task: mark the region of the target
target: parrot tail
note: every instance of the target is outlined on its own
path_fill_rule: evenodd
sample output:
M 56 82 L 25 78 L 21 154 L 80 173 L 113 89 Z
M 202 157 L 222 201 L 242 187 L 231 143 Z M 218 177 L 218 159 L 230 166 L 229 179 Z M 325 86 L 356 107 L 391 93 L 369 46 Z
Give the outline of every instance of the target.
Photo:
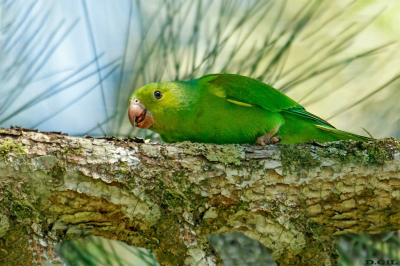
M 351 133 L 326 126 L 322 125 L 315 125 L 315 127 L 317 127 L 319 129 L 330 132 L 334 134 L 342 136 L 349 139 L 360 141 L 371 141 L 374 139 L 367 137 Z

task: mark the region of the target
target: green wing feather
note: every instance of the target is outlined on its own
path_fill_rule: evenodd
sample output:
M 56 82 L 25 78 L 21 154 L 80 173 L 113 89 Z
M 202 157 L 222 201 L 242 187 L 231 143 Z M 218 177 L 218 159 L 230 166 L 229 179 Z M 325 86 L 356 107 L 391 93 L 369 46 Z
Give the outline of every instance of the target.
M 306 111 L 303 107 L 299 105 L 300 106 L 296 108 L 292 108 L 285 110 L 282 111 L 285 112 L 293 114 L 310 119 L 319 123 L 320 124 L 325 125 L 330 127 L 335 128 L 335 127 L 326 121 L 319 117 Z
M 308 112 L 299 104 L 284 94 L 272 87 L 260 81 L 248 77 L 231 74 L 210 74 L 199 79 L 200 86 L 206 83 L 213 85 L 213 91 L 215 95 L 226 98 L 227 100 L 231 100 L 239 102 L 243 102 L 250 105 L 256 105 L 273 112 L 279 112 L 283 111 L 289 113 L 313 120 L 319 124 L 325 125 L 334 128 L 331 124 L 315 115 Z
M 286 109 L 302 107 L 289 97 L 268 85 L 257 80 L 250 78 L 233 74 L 210 74 L 199 79 L 199 84 L 202 88 L 206 83 L 213 86 L 205 86 L 211 89 L 210 93 L 214 93 L 215 95 L 236 101 L 243 102 L 252 105 L 256 105 L 273 112 L 279 112 Z

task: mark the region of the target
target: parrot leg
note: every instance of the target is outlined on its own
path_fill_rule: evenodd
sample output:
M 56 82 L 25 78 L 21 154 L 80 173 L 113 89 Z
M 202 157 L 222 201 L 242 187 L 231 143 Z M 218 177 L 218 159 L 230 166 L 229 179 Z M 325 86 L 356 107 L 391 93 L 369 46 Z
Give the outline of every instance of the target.
M 257 139 L 256 144 L 263 146 L 264 146 L 267 144 L 274 144 L 279 142 L 282 138 L 281 136 L 277 136 L 273 137 L 277 132 L 279 130 L 279 126 L 277 126 L 274 130 L 265 134 L 261 136 Z

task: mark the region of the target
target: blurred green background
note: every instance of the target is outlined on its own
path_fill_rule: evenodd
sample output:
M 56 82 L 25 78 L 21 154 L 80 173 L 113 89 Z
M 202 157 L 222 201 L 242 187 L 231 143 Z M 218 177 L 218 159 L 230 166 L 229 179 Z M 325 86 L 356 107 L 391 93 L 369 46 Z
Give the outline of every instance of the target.
M 250 0 L 246 1 L 234 0 L 146 0 L 77 0 L 73 1 L 41 0 L 0 0 L 0 127 L 19 126 L 47 131 L 59 131 L 79 136 L 87 134 L 94 136 L 137 136 L 159 140 L 157 135 L 145 130 L 132 129 L 126 115 L 128 98 L 134 90 L 147 83 L 171 80 L 185 80 L 219 72 L 236 73 L 257 78 L 279 89 L 300 103 L 309 111 L 327 120 L 340 129 L 365 135 L 364 127 L 374 138 L 393 137 L 400 139 L 400 69 L 400 2 L 391 0 L 310 0 Z M 85 239 L 65 242 L 58 246 L 58 252 L 72 265 L 157 265 L 153 255 L 144 250 L 131 248 L 119 243 L 92 237 Z M 341 265 L 364 265 L 365 259 L 392 259 L 400 261 L 400 243 L 397 231 L 376 235 L 344 235 L 337 239 Z M 210 240 L 221 255 L 226 265 L 274 265 L 270 255 L 264 247 L 240 233 L 210 236 Z

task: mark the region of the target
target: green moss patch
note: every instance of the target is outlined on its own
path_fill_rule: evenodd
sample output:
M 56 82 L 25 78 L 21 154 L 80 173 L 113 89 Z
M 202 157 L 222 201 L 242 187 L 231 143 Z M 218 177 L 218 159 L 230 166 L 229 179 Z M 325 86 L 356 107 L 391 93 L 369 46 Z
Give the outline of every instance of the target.
M 288 172 L 291 173 L 296 172 L 298 173 L 307 172 L 311 169 L 320 166 L 321 162 L 318 160 L 318 156 L 314 153 L 302 145 L 298 146 L 290 145 L 283 145 L 282 150 L 281 157 L 283 169 L 284 173 Z
M 20 143 L 15 143 L 12 139 L 8 139 L 1 143 L 0 146 L 0 157 L 2 157 L 5 159 L 8 155 L 12 155 L 15 157 L 19 156 L 20 155 L 25 155 L 26 153 L 27 152 L 23 149 L 23 145 Z

